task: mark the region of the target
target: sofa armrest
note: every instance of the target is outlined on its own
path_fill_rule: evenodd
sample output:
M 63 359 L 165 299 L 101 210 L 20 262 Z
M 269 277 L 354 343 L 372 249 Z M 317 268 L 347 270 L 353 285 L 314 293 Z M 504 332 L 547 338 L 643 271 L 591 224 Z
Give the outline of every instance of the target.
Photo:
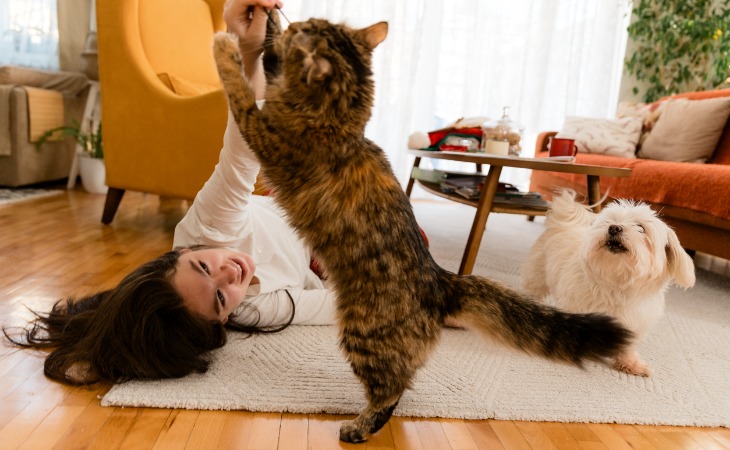
M 9 66 L 0 66 L 0 84 L 13 85 L 20 85 L 55 91 L 60 92 L 65 97 L 79 97 L 89 85 L 89 81 L 85 74 L 79 72 L 59 71 L 54 72 L 18 66 L 7 65 Z
M 547 151 L 549 142 L 551 137 L 557 135 L 558 131 L 548 131 L 542 132 L 537 136 L 536 142 L 535 153 L 536 156 L 542 152 Z

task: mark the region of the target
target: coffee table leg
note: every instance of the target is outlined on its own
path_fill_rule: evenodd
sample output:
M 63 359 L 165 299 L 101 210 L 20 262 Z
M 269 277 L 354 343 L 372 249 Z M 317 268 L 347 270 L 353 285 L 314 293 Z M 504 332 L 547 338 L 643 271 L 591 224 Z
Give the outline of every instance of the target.
M 599 213 L 603 207 L 599 202 L 601 198 L 599 176 L 595 175 L 587 175 L 587 184 L 588 204 L 593 206 L 593 210 L 595 213 Z
M 406 192 L 407 196 L 410 197 L 413 187 L 415 181 L 411 174 L 409 174 L 409 180 L 407 185 Z M 414 161 L 413 169 L 414 168 L 419 167 L 421 159 L 421 157 L 416 157 Z
M 488 217 L 492 207 L 494 197 L 497 191 L 499 179 L 502 170 L 502 166 L 490 166 L 480 197 L 471 230 L 466 245 L 465 250 L 459 270 L 459 274 L 464 275 L 471 274 L 485 229 Z

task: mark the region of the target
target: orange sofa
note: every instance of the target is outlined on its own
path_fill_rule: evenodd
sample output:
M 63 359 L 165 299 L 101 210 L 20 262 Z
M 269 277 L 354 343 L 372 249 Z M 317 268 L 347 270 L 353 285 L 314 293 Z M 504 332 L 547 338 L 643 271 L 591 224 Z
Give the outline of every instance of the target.
M 628 178 L 601 178 L 601 193 L 608 191 L 610 199 L 619 198 L 628 198 L 642 201 L 651 205 L 676 232 L 683 246 L 688 249 L 730 259 L 730 123 L 727 123 L 710 159 L 705 164 L 627 158 L 597 154 L 580 153 L 575 157 L 578 163 L 630 168 L 633 174 Z M 580 175 L 539 171 L 534 171 L 531 176 L 530 189 L 539 192 L 549 199 L 556 188 L 567 187 L 585 195 L 586 190 L 585 177 Z M 694 100 L 730 96 L 730 89 L 686 93 L 668 97 Z M 546 157 L 549 138 L 558 132 L 541 132 L 536 143 L 536 157 Z

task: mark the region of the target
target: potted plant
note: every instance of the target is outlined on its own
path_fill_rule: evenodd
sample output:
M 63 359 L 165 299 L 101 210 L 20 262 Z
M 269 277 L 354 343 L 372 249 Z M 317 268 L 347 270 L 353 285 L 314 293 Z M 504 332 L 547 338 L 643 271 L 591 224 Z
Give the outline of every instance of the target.
M 711 0 L 639 0 L 633 2 L 633 19 L 628 28 L 628 35 L 634 46 L 632 54 L 626 60 L 626 68 L 628 73 L 644 84 L 643 100 L 650 103 L 661 97 L 687 91 L 714 89 L 730 81 L 730 8 L 725 1 Z M 633 87 L 634 95 L 639 94 L 640 88 Z
M 56 139 L 62 137 L 73 137 L 77 145 L 79 172 L 83 186 L 87 192 L 93 193 L 106 194 L 108 188 L 105 184 L 105 169 L 103 157 L 102 128 L 101 122 L 94 131 L 90 123 L 87 132 L 82 128 L 78 121 L 74 119 L 71 125 L 65 125 L 48 130 L 41 135 L 36 143 L 36 147 L 40 147 L 45 142 L 51 139 Z

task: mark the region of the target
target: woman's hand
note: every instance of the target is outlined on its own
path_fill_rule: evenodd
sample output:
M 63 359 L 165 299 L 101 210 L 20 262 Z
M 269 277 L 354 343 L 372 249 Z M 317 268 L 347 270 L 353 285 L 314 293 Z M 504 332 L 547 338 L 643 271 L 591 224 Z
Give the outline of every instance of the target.
M 263 47 L 266 34 L 266 26 L 268 18 L 267 10 L 282 6 L 281 0 L 229 0 L 225 3 L 223 16 L 229 32 L 237 35 L 238 39 L 244 74 L 255 93 L 257 99 L 263 98 L 265 89 L 265 79 L 262 65 L 259 58 L 263 51 Z
M 239 48 L 246 74 L 251 75 L 257 71 L 258 59 L 262 52 L 266 31 L 266 24 L 268 19 L 267 10 L 283 6 L 279 0 L 229 0 L 225 3 L 223 16 L 229 32 L 236 34 L 239 41 Z

